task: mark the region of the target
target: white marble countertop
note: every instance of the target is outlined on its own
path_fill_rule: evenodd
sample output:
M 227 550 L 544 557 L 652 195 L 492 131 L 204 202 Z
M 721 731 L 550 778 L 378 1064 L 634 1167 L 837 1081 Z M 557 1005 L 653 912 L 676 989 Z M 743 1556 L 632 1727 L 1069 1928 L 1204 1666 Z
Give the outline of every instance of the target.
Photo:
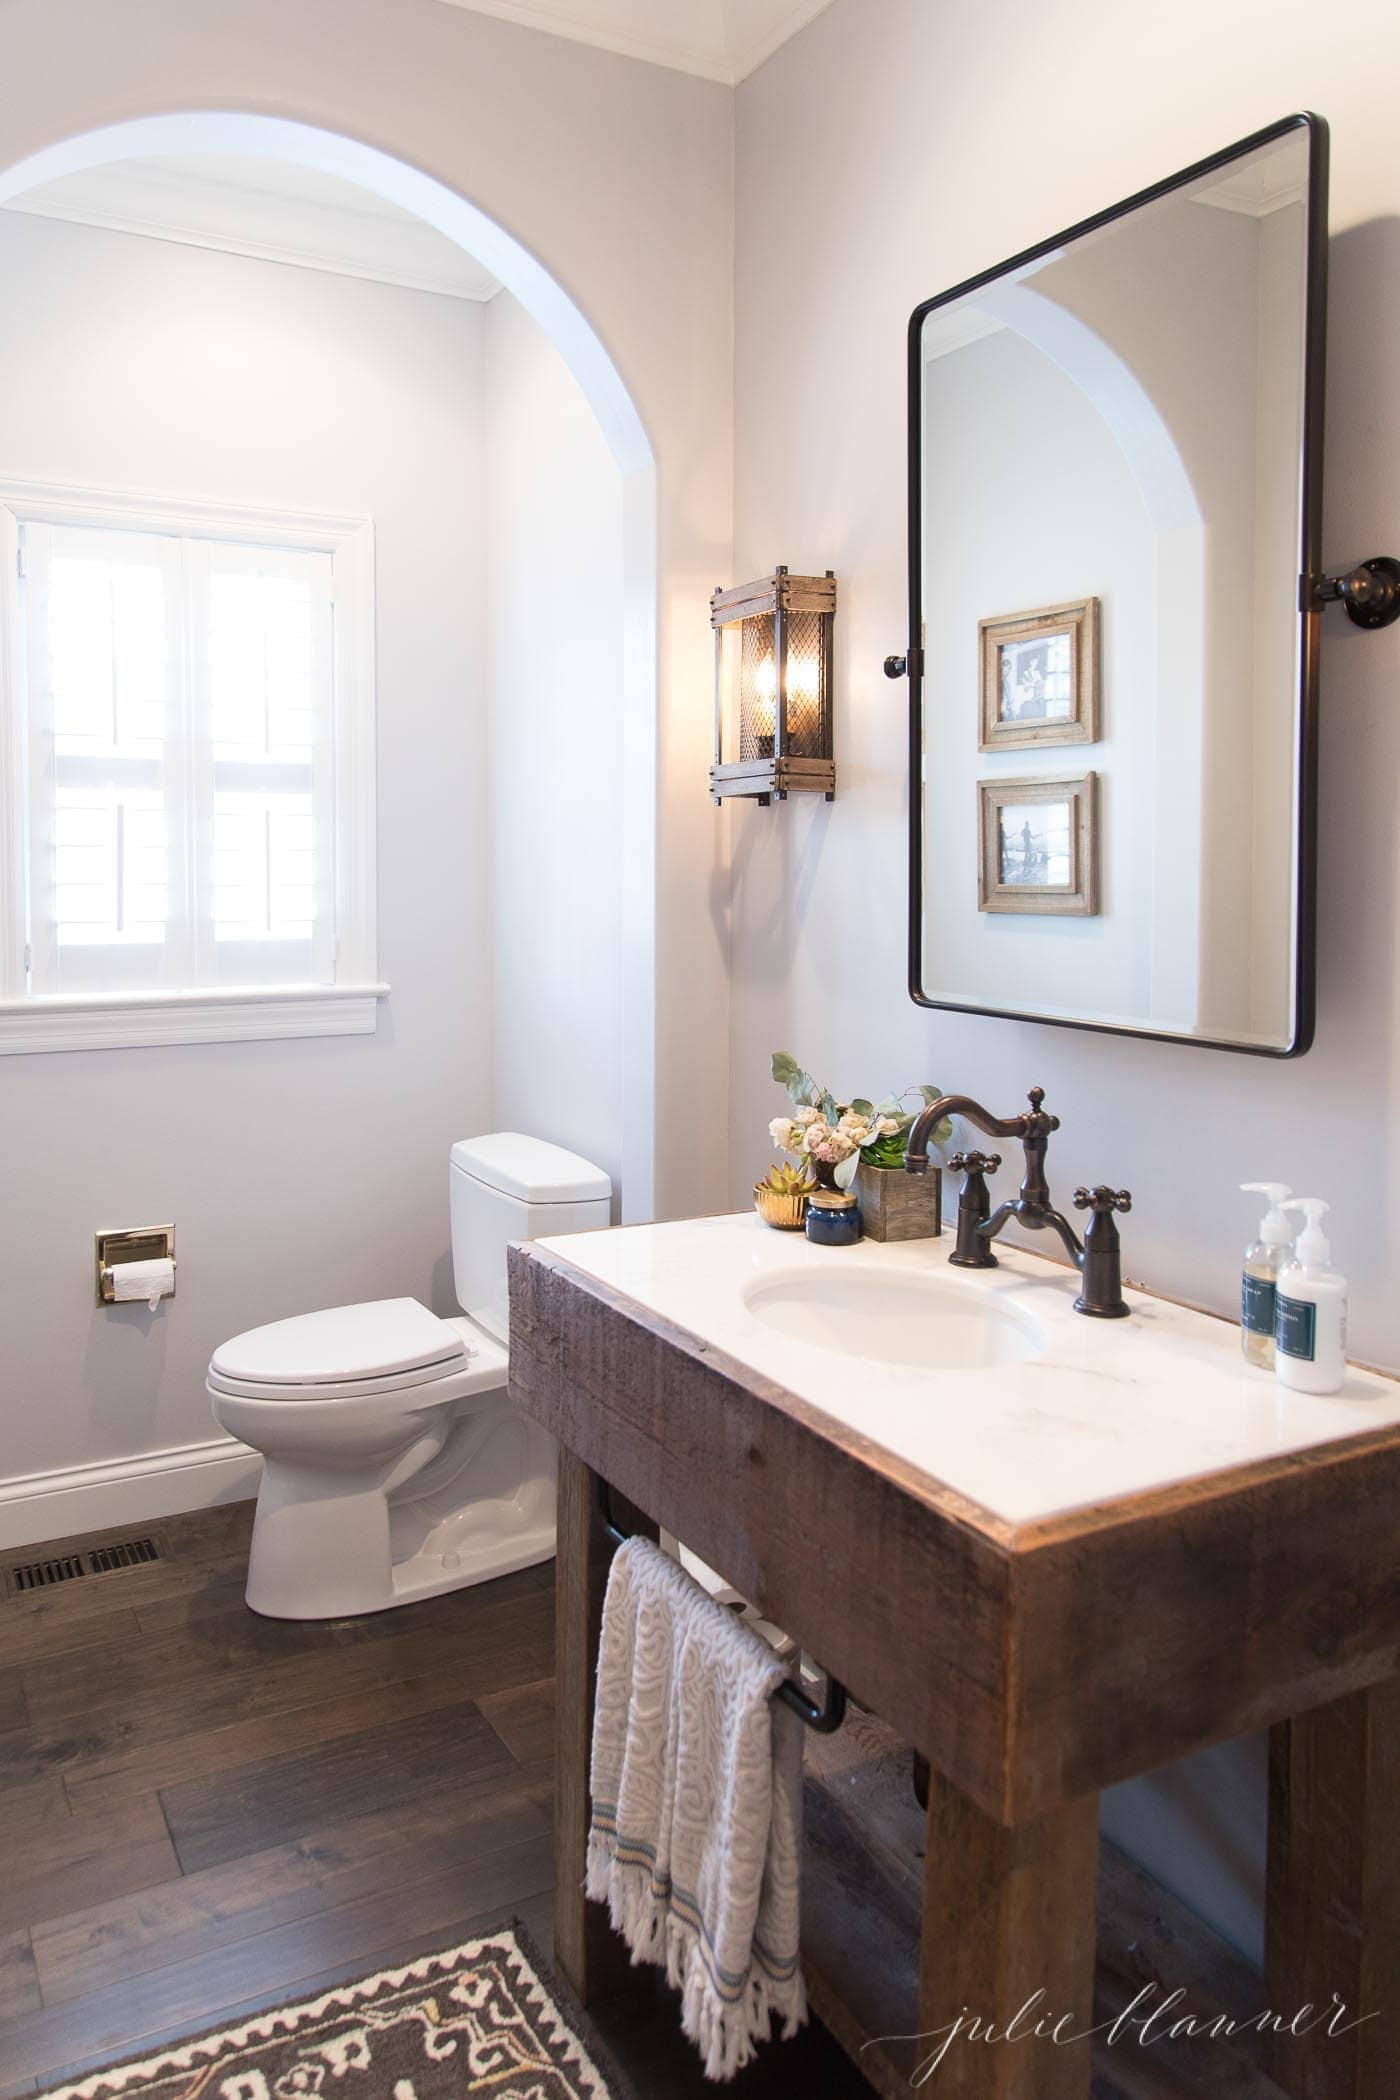
M 1336 1396 L 1295 1394 L 1243 1359 L 1236 1325 L 1130 1289 L 1131 1318 L 1100 1322 L 1071 1311 L 1079 1280 L 1068 1268 L 998 1242 L 999 1269 L 969 1272 L 948 1266 L 952 1237 L 841 1249 L 814 1247 L 799 1233 L 774 1231 L 750 1213 L 545 1238 L 540 1244 L 647 1309 L 695 1335 L 1010 1523 L 1018 1524 L 1400 1424 L 1400 1382 L 1356 1369 Z M 840 1275 L 847 1298 L 859 1269 L 869 1278 L 894 1275 L 993 1300 L 1020 1324 L 1034 1323 L 1041 1352 L 1025 1361 L 977 1369 L 937 1369 L 879 1360 L 877 1331 L 869 1355 L 853 1356 L 773 1330 L 750 1311 L 743 1292 L 784 1272 Z

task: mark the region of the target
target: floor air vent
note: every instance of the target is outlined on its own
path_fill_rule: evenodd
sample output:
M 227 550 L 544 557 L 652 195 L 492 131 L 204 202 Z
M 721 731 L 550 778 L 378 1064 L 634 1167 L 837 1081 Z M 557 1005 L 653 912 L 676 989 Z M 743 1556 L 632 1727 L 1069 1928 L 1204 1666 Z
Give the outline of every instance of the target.
M 161 1557 L 156 1541 L 149 1536 L 90 1550 L 85 1557 L 89 1573 L 98 1574 L 158 1561 Z
M 7 1570 L 8 1583 L 12 1592 L 21 1593 L 50 1587 L 64 1582 L 81 1578 L 88 1572 L 80 1555 L 71 1555 L 60 1558 L 24 1564 Z
M 159 1561 L 162 1557 L 158 1540 L 148 1535 L 58 1557 L 9 1566 L 3 1570 L 4 1586 L 11 1595 L 26 1594 L 90 1576 L 110 1573 Z

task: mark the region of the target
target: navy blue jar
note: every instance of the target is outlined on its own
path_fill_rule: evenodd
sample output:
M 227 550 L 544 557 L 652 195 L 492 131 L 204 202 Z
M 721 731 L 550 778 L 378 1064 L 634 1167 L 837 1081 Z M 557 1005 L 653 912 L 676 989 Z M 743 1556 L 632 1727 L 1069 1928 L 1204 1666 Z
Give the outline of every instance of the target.
M 854 1245 L 860 1241 L 863 1230 L 858 1202 L 855 1194 L 837 1189 L 819 1189 L 809 1195 L 805 1216 L 805 1236 L 814 1244 L 832 1247 Z

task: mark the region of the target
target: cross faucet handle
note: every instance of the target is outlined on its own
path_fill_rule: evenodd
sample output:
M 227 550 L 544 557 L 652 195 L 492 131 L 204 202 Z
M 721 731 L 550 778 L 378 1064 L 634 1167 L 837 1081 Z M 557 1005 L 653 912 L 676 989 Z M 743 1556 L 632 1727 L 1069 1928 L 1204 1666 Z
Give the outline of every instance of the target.
M 1117 1212 L 1126 1213 L 1132 1209 L 1132 1194 L 1126 1189 L 1115 1191 L 1107 1185 L 1097 1185 L 1091 1190 L 1080 1186 L 1074 1193 L 1073 1204 L 1076 1209 L 1091 1209 L 1097 1214 Z
M 994 1173 L 1002 1163 L 1001 1156 L 996 1154 L 985 1154 L 975 1149 L 953 1155 L 948 1163 L 951 1170 L 975 1174 Z
M 1034 1086 L 1027 1092 L 1030 1105 L 1030 1114 L 1017 1119 L 1025 1131 L 1028 1138 L 1033 1135 L 1042 1135 L 1059 1129 L 1060 1121 L 1057 1116 L 1043 1111 L 1045 1091 L 1041 1086 Z

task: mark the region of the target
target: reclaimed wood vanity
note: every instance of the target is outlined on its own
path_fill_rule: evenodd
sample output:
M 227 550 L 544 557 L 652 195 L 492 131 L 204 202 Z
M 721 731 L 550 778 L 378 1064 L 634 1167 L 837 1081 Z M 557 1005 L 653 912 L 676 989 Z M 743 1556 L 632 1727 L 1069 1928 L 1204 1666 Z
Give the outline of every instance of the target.
M 801 1305 L 783 1333 L 757 1316 L 767 1292 L 872 1288 L 886 1277 L 956 1326 L 944 1241 L 851 1252 L 810 1249 L 743 1217 L 618 1230 L 511 1250 L 511 1388 L 517 1402 L 559 1439 L 557 1956 L 584 2001 L 616 1988 L 627 1957 L 581 1889 L 588 1811 L 587 1767 L 598 1621 L 610 1552 L 595 1493 L 601 1477 L 630 1528 L 673 1532 L 790 1634 L 931 1767 L 921 1917 L 879 1946 L 880 1905 L 872 1899 L 844 1918 L 816 1900 L 821 1874 L 804 1884 L 804 1954 L 813 2004 L 882 2095 L 903 2095 L 932 2045 L 888 2038 L 940 2035 L 964 2010 L 1004 2024 L 1031 1999 L 1043 2033 L 991 2046 L 955 2041 L 927 2084 L 947 2100 L 1084 2100 L 1095 2091 L 1287 2092 L 1298 2100 L 1396 2100 L 1400 2070 L 1400 1384 L 1358 1371 L 1335 1400 L 1302 1402 L 1242 1363 L 1229 1325 L 1133 1291 L 1134 1319 L 1103 1325 L 1063 1318 L 1075 1281 L 1059 1266 L 1013 1251 L 990 1284 L 1006 1317 L 1039 1324 L 1038 1359 L 930 1368 L 870 1361 L 801 1339 Z M 1266 1978 L 1256 2002 L 1223 2008 L 1242 2021 L 1269 2007 L 1299 2028 L 1266 2037 L 1267 2080 L 1221 2041 L 1193 2049 L 1191 2084 L 1174 2085 L 1172 2047 L 1094 2059 L 1099 1792 L 1231 1736 L 1271 1729 Z M 1293 2020 L 1339 1999 L 1346 2020 Z

